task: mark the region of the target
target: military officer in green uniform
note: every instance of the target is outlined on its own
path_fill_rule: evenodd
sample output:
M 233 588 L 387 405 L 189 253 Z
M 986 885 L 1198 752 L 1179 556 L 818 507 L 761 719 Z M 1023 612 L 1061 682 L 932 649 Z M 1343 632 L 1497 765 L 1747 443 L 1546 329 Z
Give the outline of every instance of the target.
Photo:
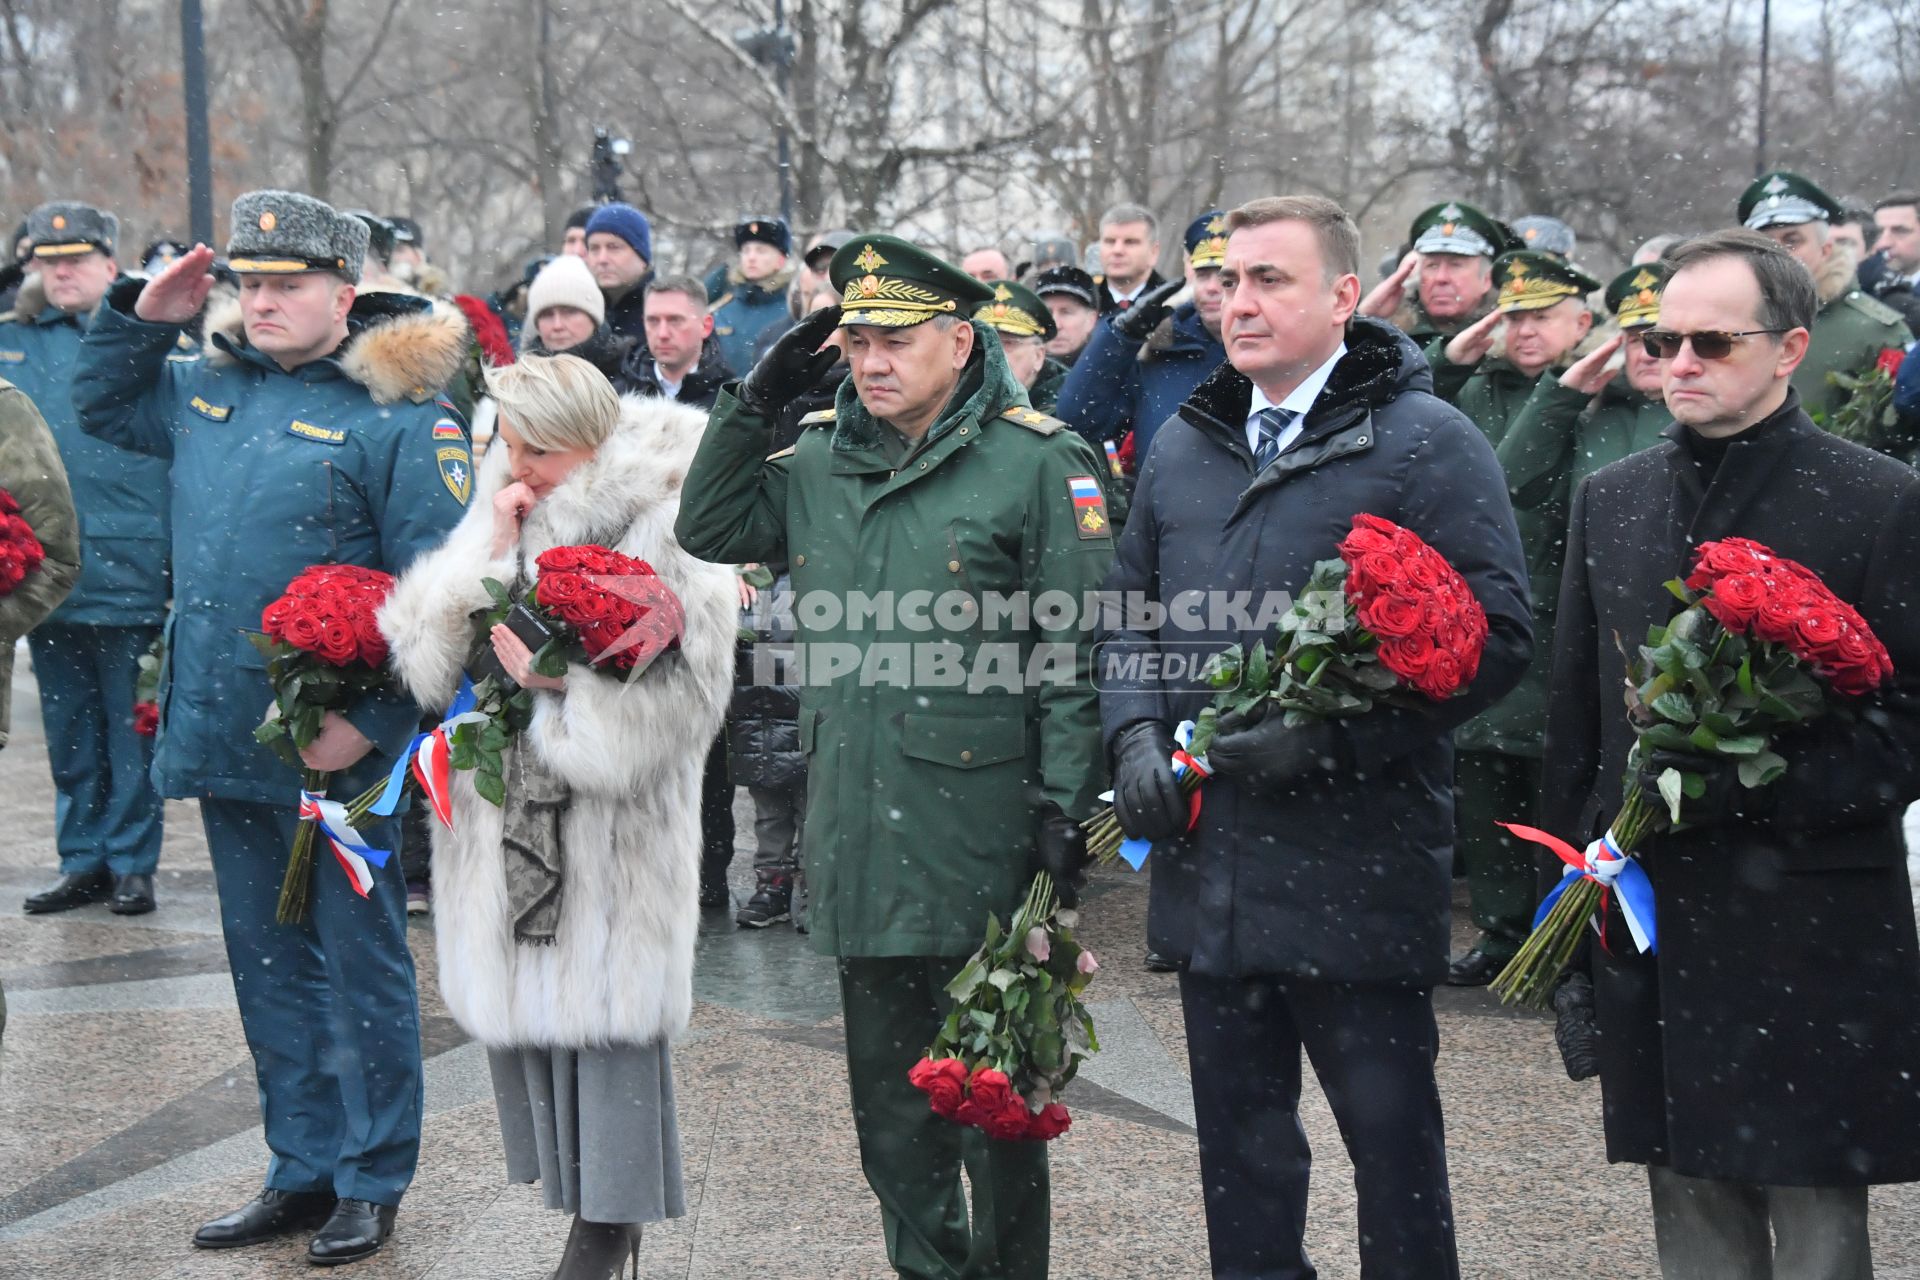
M 1849 394 L 1829 378 L 1831 374 L 1856 375 L 1868 371 L 1886 350 L 1904 350 L 1914 339 L 1898 312 L 1859 288 L 1855 258 L 1833 240 L 1829 225 L 1844 213 L 1840 204 L 1805 176 L 1778 169 L 1755 180 L 1741 196 L 1737 212 L 1741 224 L 1775 240 L 1802 262 L 1813 275 L 1819 302 L 1808 351 L 1791 380 L 1808 414 L 1823 426 L 1845 403 Z
M 1530 821 L 1535 815 L 1549 675 L 1544 657 L 1537 657 L 1519 684 L 1500 702 L 1456 731 L 1455 787 L 1456 848 L 1465 865 L 1478 942 L 1452 964 L 1447 981 L 1454 985 L 1485 985 L 1506 964 L 1530 930 L 1536 880 L 1530 849 L 1495 824 L 1501 821 Z M 1541 382 L 1571 361 L 1590 333 L 1593 317 L 1585 299 L 1601 282 L 1551 254 L 1525 250 L 1504 253 L 1493 266 L 1498 293 L 1494 311 L 1450 339 L 1436 338 L 1428 348 L 1437 394 L 1467 413 L 1499 451 Z M 1509 476 L 1510 495 L 1528 561 L 1535 636 L 1551 638 L 1563 561 L 1568 505 L 1564 478 L 1549 477 L 1521 487 Z
M 1047 354 L 1046 346 L 1059 332 L 1050 309 L 1030 288 L 1016 281 L 992 281 L 993 297 L 977 306 L 972 315 L 992 330 L 1000 341 L 1010 373 L 1027 393 L 1030 406 L 1045 414 L 1052 411 L 1070 367 Z
M 1394 273 L 1368 293 L 1359 306 L 1359 314 L 1390 320 L 1423 347 L 1437 337 L 1450 337 L 1492 312 L 1496 294 L 1491 265 L 1502 253 L 1525 247 L 1508 226 L 1464 201 L 1446 201 L 1423 210 L 1412 222 L 1408 237 L 1411 247 Z
M 296 827 L 301 775 L 253 739 L 271 697 L 262 659 L 245 636 L 295 575 L 313 563 L 353 564 L 398 574 L 419 553 L 438 544 L 463 514 L 472 479 L 464 428 L 436 395 L 461 367 L 470 339 L 464 322 L 411 295 L 355 293 L 369 242 L 367 225 L 303 194 L 268 190 L 244 194 L 232 204 L 227 265 L 241 280 L 238 305 L 209 313 L 206 354 L 185 363 L 168 359 L 182 328 L 202 310 L 212 285 L 213 251 L 198 245 L 151 281 L 128 280 L 110 292 L 82 344 L 72 390 L 80 427 L 95 438 L 169 463 L 175 603 L 169 622 L 153 780 L 164 797 L 198 799 L 219 896 L 222 922 L 241 1020 L 255 1062 L 269 1163 L 259 1197 L 195 1232 L 196 1247 L 231 1249 L 314 1228 L 307 1258 L 320 1265 L 352 1262 L 381 1248 L 418 1161 L 422 1098 L 420 1029 L 399 859 L 389 859 L 364 895 L 325 853 L 316 858 L 307 918 L 296 924 L 276 923 L 277 893 Z M 419 709 L 396 691 L 332 713 L 303 755 L 307 767 L 332 774 L 335 795 L 354 795 L 385 774 L 415 727 Z M 393 823 L 368 828 L 369 845 L 393 848 Z
M 1646 350 L 1639 336 L 1658 323 L 1660 296 L 1668 270 L 1660 262 L 1628 267 L 1607 285 L 1603 300 L 1618 330 L 1555 378 L 1543 378 L 1512 420 L 1497 449 L 1514 501 L 1550 485 L 1565 500 L 1588 474 L 1659 442 L 1672 419 L 1662 400 L 1662 363 Z
M 1042 1277 L 1047 1275 L 1049 1198 L 1045 1144 L 995 1141 L 934 1116 L 906 1074 L 933 1039 L 945 1014 L 944 985 L 980 940 L 990 913 L 1007 920 L 1038 867 L 1069 887 L 1086 858 L 1076 821 L 1090 814 L 1105 783 L 1096 694 L 1089 681 L 1091 622 L 1078 602 L 1102 582 L 1113 548 L 1095 454 L 1064 424 L 1031 408 L 989 328 L 970 313 L 994 302 L 994 290 L 901 238 L 857 236 L 835 253 L 828 275 L 843 301 L 800 322 L 741 382 L 722 391 L 687 481 L 676 533 L 690 553 L 720 563 L 789 562 L 804 666 L 798 736 L 808 762 L 806 861 L 814 944 L 839 960 L 851 1089 L 864 1171 L 880 1203 L 890 1260 L 901 1277 Z M 812 385 L 837 353 L 818 348 L 842 324 L 850 370 L 833 408 L 812 415 L 795 446 L 767 457 L 778 410 Z M 1072 616 L 1052 630 L 1041 625 L 1045 610 L 1003 606 L 1072 598 Z M 855 616 L 851 603 L 885 594 L 900 608 Z M 914 601 L 936 600 L 931 630 L 913 619 Z M 971 1222 L 960 1182 L 963 1162 L 973 1191 Z

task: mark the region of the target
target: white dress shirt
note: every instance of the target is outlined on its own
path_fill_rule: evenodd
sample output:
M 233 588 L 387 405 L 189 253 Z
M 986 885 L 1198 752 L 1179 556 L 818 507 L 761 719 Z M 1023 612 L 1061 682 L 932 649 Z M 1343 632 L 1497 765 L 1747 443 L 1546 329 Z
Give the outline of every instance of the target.
M 1279 451 L 1283 452 L 1300 436 L 1305 415 L 1319 396 L 1337 364 L 1348 352 L 1344 340 L 1332 356 L 1304 379 L 1280 402 L 1276 405 L 1257 384 L 1253 384 L 1248 417 L 1244 426 L 1250 450 L 1257 453 L 1259 442 L 1259 417 L 1264 410 L 1276 407 L 1294 412 L 1294 419 L 1281 433 L 1278 440 Z

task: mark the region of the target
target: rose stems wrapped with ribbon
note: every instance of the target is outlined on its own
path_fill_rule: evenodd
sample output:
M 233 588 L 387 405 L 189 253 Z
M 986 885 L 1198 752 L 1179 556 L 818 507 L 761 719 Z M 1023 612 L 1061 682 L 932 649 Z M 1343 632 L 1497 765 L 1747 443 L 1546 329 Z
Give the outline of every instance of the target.
M 1567 866 L 1562 879 L 1539 905 L 1530 934 L 1514 958 L 1495 980 L 1494 989 L 1504 1003 L 1517 1003 L 1536 1008 L 1547 1008 L 1561 972 L 1566 968 L 1591 922 L 1603 931 L 1609 894 L 1618 891 L 1620 906 L 1637 949 L 1650 954 L 1658 948 L 1651 883 L 1632 853 L 1663 824 L 1664 815 L 1639 787 L 1630 784 L 1623 805 L 1606 834 L 1582 852 L 1547 832 L 1516 824 L 1500 823 L 1519 838 L 1549 847 Z
M 299 753 L 317 738 L 329 713 L 343 714 L 364 698 L 387 687 L 387 644 L 377 625 L 377 614 L 394 582 L 385 572 L 352 565 L 313 565 L 294 577 L 282 595 L 262 609 L 262 630 L 248 637 L 265 659 L 275 703 L 253 736 L 303 774 L 298 802 L 300 817 L 275 913 L 279 923 L 298 923 L 307 913 L 316 830 L 330 774 L 306 768 Z M 360 887 L 351 864 L 341 864 Z

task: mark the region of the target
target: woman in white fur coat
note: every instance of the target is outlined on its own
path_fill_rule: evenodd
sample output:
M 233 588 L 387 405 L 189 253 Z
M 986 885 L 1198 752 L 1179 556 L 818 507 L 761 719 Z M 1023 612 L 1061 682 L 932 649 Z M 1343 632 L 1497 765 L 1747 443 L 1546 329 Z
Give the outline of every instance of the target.
M 560 679 L 534 674 L 527 647 L 503 627 L 488 637 L 504 668 L 536 695 L 532 725 L 516 745 L 545 802 L 562 806 L 547 826 L 559 888 L 557 912 L 543 889 L 530 898 L 524 861 L 502 839 L 515 796 L 503 810 L 478 795 L 465 772 L 453 773 L 452 831 L 433 823 L 434 910 L 441 989 L 454 1018 L 488 1049 L 511 1181 L 541 1180 L 547 1205 L 576 1215 L 559 1280 L 612 1276 L 638 1244 L 640 1225 L 685 1213 L 667 1042 L 690 1018 L 700 837 L 699 789 L 706 748 L 720 728 L 733 678 L 737 597 L 733 574 L 682 553 L 672 531 L 686 470 L 705 425 L 704 414 L 657 399 L 619 399 L 601 373 L 577 357 L 532 357 L 485 374 L 499 422 L 468 514 L 441 548 L 420 558 L 399 581 L 380 617 L 398 673 L 425 707 L 446 708 L 476 643 L 476 615 L 490 607 L 483 579 L 530 584 L 538 554 L 554 546 L 597 543 L 648 561 L 685 606 L 682 641 L 632 681 L 575 663 Z M 508 765 L 510 789 L 522 772 Z

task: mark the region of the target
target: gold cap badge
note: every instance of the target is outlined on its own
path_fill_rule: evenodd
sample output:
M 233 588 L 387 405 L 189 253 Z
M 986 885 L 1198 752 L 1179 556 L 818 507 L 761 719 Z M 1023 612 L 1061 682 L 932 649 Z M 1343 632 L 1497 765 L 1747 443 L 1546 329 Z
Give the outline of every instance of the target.
M 277 218 L 274 212 L 267 210 L 259 214 L 258 225 L 260 230 L 267 232 L 273 231 L 277 225 Z
M 64 230 L 68 224 L 65 215 L 57 214 L 52 217 L 51 222 L 53 229 L 58 230 Z
M 863 271 L 870 273 L 880 266 L 887 265 L 887 261 L 869 244 L 864 246 L 860 255 L 854 259 L 854 264 Z

